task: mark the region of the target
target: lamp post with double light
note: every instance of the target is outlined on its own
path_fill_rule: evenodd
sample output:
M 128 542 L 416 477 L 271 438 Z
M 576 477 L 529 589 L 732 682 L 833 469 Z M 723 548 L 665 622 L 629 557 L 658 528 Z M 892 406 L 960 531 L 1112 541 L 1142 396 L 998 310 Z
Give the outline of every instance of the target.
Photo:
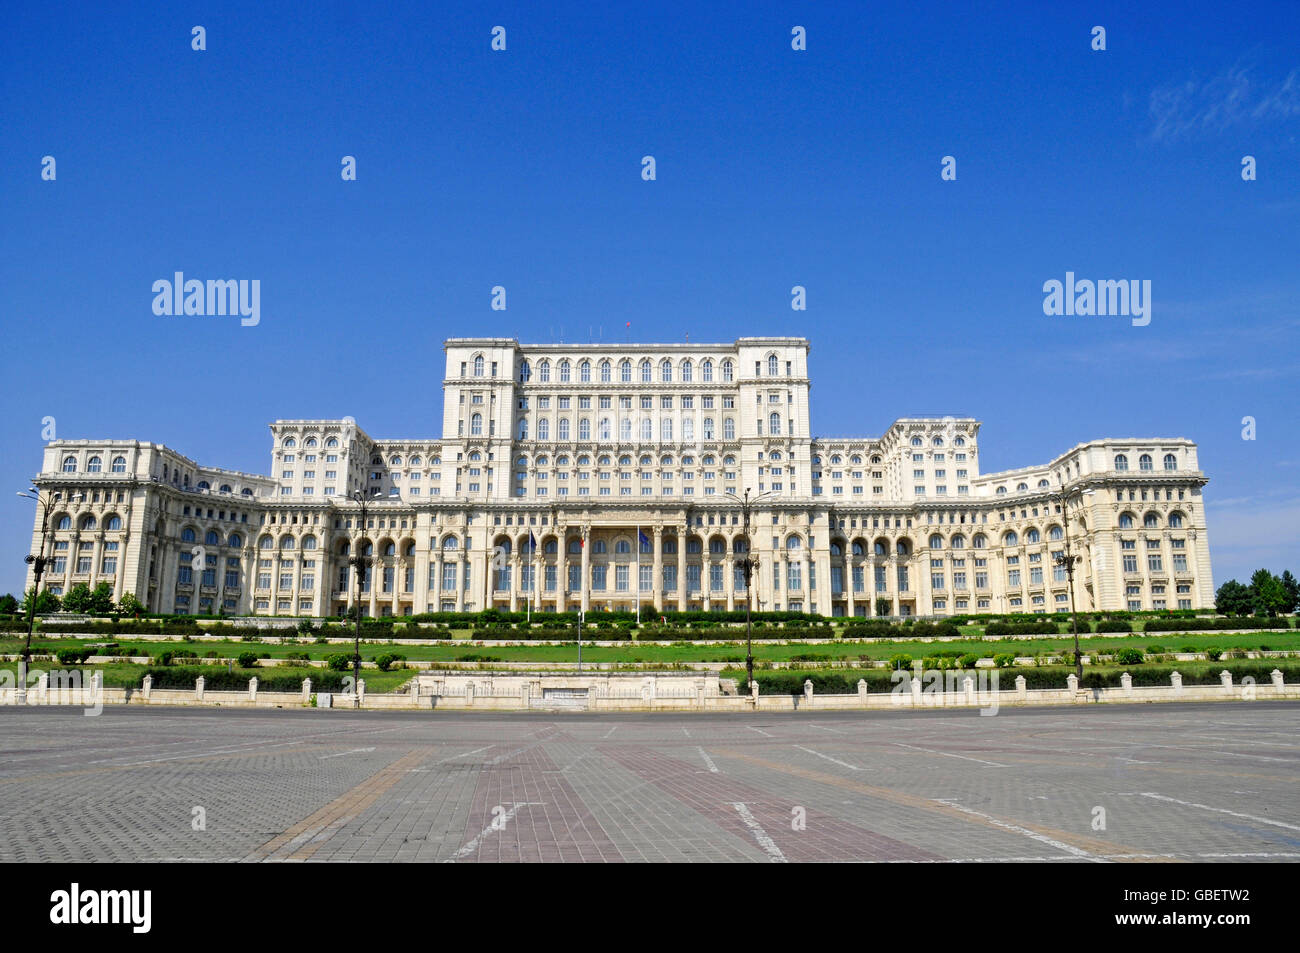
M 1074 580 L 1075 565 L 1083 558 L 1071 552 L 1069 501 L 1072 496 L 1091 496 L 1096 492 L 1092 489 L 1068 492 L 1062 483 L 1052 496 L 1060 505 L 1062 514 L 1064 541 L 1064 550 L 1055 556 L 1055 565 L 1065 569 L 1067 575 L 1074 642 L 1074 652 L 1076 667 L 1076 676 L 1081 686 L 1083 677 L 1079 638 L 1078 617 L 1076 608 Z
M 354 707 L 360 708 L 360 699 L 361 660 L 359 648 L 360 641 L 362 585 L 366 570 L 376 565 L 379 559 L 377 552 L 367 555 L 360 551 L 367 526 L 367 503 L 372 497 L 361 490 L 356 490 L 351 495 L 351 499 L 358 504 L 360 513 L 358 525 L 359 534 L 348 561 L 355 571 L 356 583 L 356 612 L 354 634 L 353 685 Z M 371 585 L 375 583 L 372 578 Z
M 751 611 L 753 596 L 752 578 L 759 561 L 754 552 L 753 540 L 750 535 L 750 517 L 754 504 L 772 495 L 770 491 L 751 497 L 750 488 L 746 487 L 743 497 L 730 492 L 726 496 L 741 506 L 746 551 L 743 558 L 736 559 L 733 545 L 733 564 L 741 569 L 744 575 L 746 595 L 746 620 L 747 652 L 746 661 L 747 683 L 752 693 L 754 660 L 752 652 L 752 634 Z
M 43 497 L 39 489 L 33 487 L 25 491 L 18 491 L 17 496 L 37 502 L 41 515 L 41 540 L 37 554 L 25 556 L 25 561 L 33 567 L 34 581 L 29 609 L 28 630 L 22 656 L 25 661 L 30 655 L 30 645 L 33 635 L 37 601 L 39 597 L 41 580 L 47 566 L 52 560 L 45 557 L 46 540 L 49 528 L 48 523 L 50 513 L 56 503 L 62 499 L 62 494 L 57 492 L 48 492 Z

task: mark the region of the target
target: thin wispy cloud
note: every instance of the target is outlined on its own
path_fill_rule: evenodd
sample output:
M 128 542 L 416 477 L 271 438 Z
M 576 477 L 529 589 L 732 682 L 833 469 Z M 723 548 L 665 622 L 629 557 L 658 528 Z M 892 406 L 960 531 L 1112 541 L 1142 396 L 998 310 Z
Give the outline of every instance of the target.
M 1238 127 L 1300 118 L 1300 70 L 1292 70 L 1282 81 L 1252 78 L 1250 67 L 1233 66 L 1207 81 L 1190 80 L 1160 87 L 1149 93 L 1148 112 L 1152 125 L 1148 138 L 1154 142 L 1169 142 L 1201 135 L 1216 134 Z

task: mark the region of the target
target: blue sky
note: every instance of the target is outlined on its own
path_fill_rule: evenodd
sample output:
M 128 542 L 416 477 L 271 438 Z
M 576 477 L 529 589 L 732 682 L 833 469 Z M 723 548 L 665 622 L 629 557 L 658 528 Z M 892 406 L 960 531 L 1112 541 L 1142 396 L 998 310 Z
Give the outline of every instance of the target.
M 352 415 L 375 437 L 438 435 L 443 338 L 479 334 L 548 340 L 632 339 L 728 341 L 748 333 L 809 336 L 815 433 L 877 435 L 898 415 L 963 413 L 979 417 L 984 471 L 1042 462 L 1079 442 L 1105 436 L 1187 436 L 1201 445 L 1216 583 L 1263 565 L 1300 572 L 1300 435 L 1296 412 L 1300 191 L 1300 4 L 1272 2 L 1245 11 L 1218 4 L 949 4 L 881 10 L 861 4 L 534 4 L 321 4 L 289 11 L 258 4 L 171 4 L 165 12 L 40 3 L 9 9 L 0 42 L 0 307 L 7 339 L 3 476 L 16 490 L 39 468 L 42 417 L 54 416 L 60 438 L 136 438 L 163 442 L 204 463 L 266 473 L 271 419 Z M 155 317 L 151 284 L 179 270 L 192 277 L 261 279 L 261 324 L 245 328 L 235 318 Z M 1042 284 L 1071 270 L 1081 277 L 1150 279 L 1154 301 L 1150 326 L 1134 328 L 1126 317 L 1045 317 Z M 20 589 L 32 506 L 10 494 L 0 510 L 0 591 Z M 491 286 L 507 287 L 508 311 L 489 310 Z M 808 311 L 790 310 L 791 286 L 807 287 Z M 340 180 L 341 156 L 357 157 L 357 182 Z M 1256 156 L 1258 181 L 1242 182 L 1241 156 Z M 641 156 L 656 156 L 657 181 L 641 181 Z M 940 181 L 942 156 L 957 158 L 957 181 Z M 790 49 L 792 26 L 807 28 L 807 52 Z M 189 48 L 193 25 L 207 28 L 207 51 Z M 507 51 L 489 49 L 493 26 L 506 27 Z M 41 181 L 42 156 L 56 157 L 57 180 Z M 1107 50 L 1090 49 L 1092 26 L 1106 27 Z M 1245 415 L 1257 419 L 1257 440 L 1240 439 Z

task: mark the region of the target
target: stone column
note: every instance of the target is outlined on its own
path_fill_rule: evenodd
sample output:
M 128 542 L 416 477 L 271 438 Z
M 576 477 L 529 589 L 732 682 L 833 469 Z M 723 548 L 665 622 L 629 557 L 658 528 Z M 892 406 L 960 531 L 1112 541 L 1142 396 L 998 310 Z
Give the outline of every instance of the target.
M 678 611 L 685 611 L 687 602 L 686 556 L 687 540 L 690 529 L 688 524 L 683 528 L 679 528 L 678 549 L 678 577 L 677 581 L 678 587 Z
M 653 560 L 652 583 L 651 589 L 654 608 L 657 613 L 663 613 L 663 581 L 662 577 L 663 557 L 662 546 L 663 530 L 662 526 L 654 526 L 653 531 Z

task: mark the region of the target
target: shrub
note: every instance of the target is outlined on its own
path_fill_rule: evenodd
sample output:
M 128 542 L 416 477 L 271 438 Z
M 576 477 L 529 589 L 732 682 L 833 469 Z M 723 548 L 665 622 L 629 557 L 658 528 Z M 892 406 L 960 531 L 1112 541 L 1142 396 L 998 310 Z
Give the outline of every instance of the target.
M 342 672 L 346 671 L 352 667 L 354 660 L 354 654 L 337 653 L 326 655 L 325 660 L 329 670 L 337 672 Z
M 389 671 L 395 663 L 399 663 L 406 657 L 399 654 L 384 654 L 375 658 L 375 662 L 380 671 Z
M 1107 633 L 1132 632 L 1132 626 L 1129 622 L 1114 620 L 1109 620 L 1096 623 L 1096 633 Z
M 242 668 L 251 668 L 257 666 L 259 657 L 255 652 L 248 651 L 240 653 L 237 657 L 237 663 Z
M 961 668 L 966 669 L 974 668 L 979 659 L 979 656 L 973 653 L 968 653 L 961 656 L 958 660 Z
M 88 658 L 94 655 L 99 651 L 95 648 L 83 648 L 81 649 L 61 649 L 56 653 L 59 663 L 64 666 L 75 666 L 81 664 Z
M 297 630 L 300 634 L 307 635 L 312 635 L 315 631 L 315 627 L 310 619 L 301 619 L 297 626 Z
M 1144 660 L 1144 656 L 1141 650 L 1134 648 L 1127 648 L 1121 650 L 1115 654 L 1115 662 L 1121 665 L 1133 665 L 1142 663 Z
M 1159 655 L 1163 654 L 1167 651 L 1162 645 L 1156 644 L 1151 644 L 1146 647 L 1146 653 L 1153 655 Z
M 1224 651 L 1215 647 L 1210 647 L 1205 650 L 1206 658 L 1211 661 L 1217 661 L 1221 659 Z
M 909 654 L 903 653 L 898 653 L 889 658 L 890 669 L 900 669 L 909 668 L 913 662 L 913 658 Z
M 1014 666 L 1016 657 L 1014 654 L 1005 653 L 996 655 L 994 658 L 995 663 L 998 668 L 1009 668 Z

